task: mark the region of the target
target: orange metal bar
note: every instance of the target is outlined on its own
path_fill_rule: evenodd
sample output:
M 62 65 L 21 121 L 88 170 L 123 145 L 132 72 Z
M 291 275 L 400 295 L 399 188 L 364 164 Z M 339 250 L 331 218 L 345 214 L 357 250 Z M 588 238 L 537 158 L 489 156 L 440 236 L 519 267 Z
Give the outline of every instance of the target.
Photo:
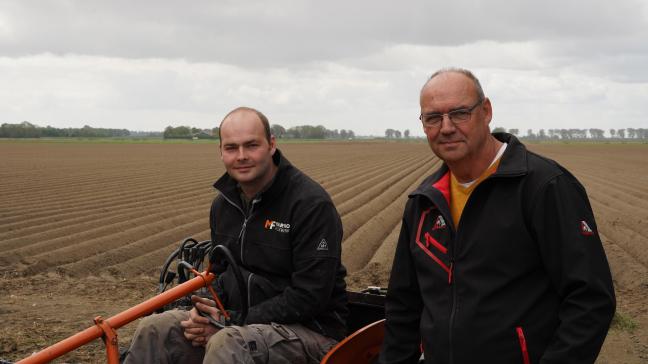
M 99 316 L 94 319 L 95 324 L 103 331 L 102 339 L 105 345 L 107 353 L 107 364 L 119 364 L 119 354 L 118 345 L 117 332 L 105 322 L 101 316 Z
M 205 286 L 209 286 L 215 277 L 215 275 L 206 271 L 198 276 L 188 281 L 124 311 L 103 321 L 104 324 L 113 329 L 117 329 L 157 309 Z M 97 325 L 95 325 L 84 330 L 34 354 L 16 363 L 17 364 L 36 364 L 47 363 L 96 339 L 104 336 L 104 330 Z M 115 333 L 115 343 L 117 341 Z

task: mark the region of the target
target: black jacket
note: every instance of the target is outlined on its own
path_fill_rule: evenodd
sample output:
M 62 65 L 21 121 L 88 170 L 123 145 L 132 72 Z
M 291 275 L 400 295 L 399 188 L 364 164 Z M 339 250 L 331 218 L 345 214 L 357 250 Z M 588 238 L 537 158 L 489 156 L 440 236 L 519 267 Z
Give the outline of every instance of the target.
M 250 203 L 249 211 L 244 211 L 237 182 L 226 173 L 213 185 L 220 193 L 212 203 L 210 221 L 212 241 L 228 247 L 245 273 L 250 296 L 250 308 L 245 324 L 300 323 L 313 330 L 338 340 L 344 337 L 346 320 L 348 314 L 345 279 L 346 271 L 341 262 L 342 223 L 339 216 L 329 196 L 322 187 L 289 163 L 277 149 L 272 159 L 279 169 L 269 187 L 256 196 Z M 232 278 L 227 272 L 219 277 L 218 285 L 225 306 L 235 311 L 239 308 L 240 297 Z
M 458 229 L 453 224 L 449 209 L 449 172 L 445 164 L 408 197 L 386 298 L 386 335 L 380 363 L 413 363 L 419 358 L 421 342 L 427 363 L 593 363 L 604 340 L 615 309 L 615 300 L 610 271 L 585 189 L 569 172 L 555 162 L 528 151 L 516 138 L 508 134 L 493 134 L 508 145 L 497 171 L 475 188 L 465 206 Z

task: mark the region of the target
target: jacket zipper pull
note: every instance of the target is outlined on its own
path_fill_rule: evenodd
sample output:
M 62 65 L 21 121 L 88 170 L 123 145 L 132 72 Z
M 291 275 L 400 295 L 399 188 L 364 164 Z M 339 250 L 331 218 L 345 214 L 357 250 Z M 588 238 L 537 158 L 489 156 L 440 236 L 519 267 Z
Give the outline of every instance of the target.
M 454 264 L 454 260 L 451 260 L 450 263 L 448 273 L 448 284 L 450 285 L 452 284 L 453 276 Z

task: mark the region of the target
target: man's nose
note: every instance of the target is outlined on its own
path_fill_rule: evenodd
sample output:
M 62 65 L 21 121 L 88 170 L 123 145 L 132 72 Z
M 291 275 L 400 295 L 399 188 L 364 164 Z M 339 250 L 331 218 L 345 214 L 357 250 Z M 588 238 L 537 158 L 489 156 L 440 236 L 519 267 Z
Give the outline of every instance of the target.
M 237 155 L 237 159 L 242 160 L 243 160 L 247 159 L 247 154 L 245 149 L 244 146 L 240 146 L 238 149 Z
M 449 115 L 447 114 L 443 114 L 442 117 L 440 128 L 440 132 L 444 134 L 448 134 L 454 132 L 456 128 L 454 123 L 451 120 Z

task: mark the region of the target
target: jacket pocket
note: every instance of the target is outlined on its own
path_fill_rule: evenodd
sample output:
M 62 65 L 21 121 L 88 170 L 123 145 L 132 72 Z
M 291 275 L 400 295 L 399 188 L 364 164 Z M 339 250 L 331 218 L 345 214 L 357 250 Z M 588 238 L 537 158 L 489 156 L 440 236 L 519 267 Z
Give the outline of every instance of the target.
M 521 350 L 522 358 L 522 362 L 525 364 L 529 364 L 531 363 L 529 357 L 526 339 L 525 337 L 523 328 L 519 325 L 516 329 L 517 336 L 519 341 L 519 345 Z

